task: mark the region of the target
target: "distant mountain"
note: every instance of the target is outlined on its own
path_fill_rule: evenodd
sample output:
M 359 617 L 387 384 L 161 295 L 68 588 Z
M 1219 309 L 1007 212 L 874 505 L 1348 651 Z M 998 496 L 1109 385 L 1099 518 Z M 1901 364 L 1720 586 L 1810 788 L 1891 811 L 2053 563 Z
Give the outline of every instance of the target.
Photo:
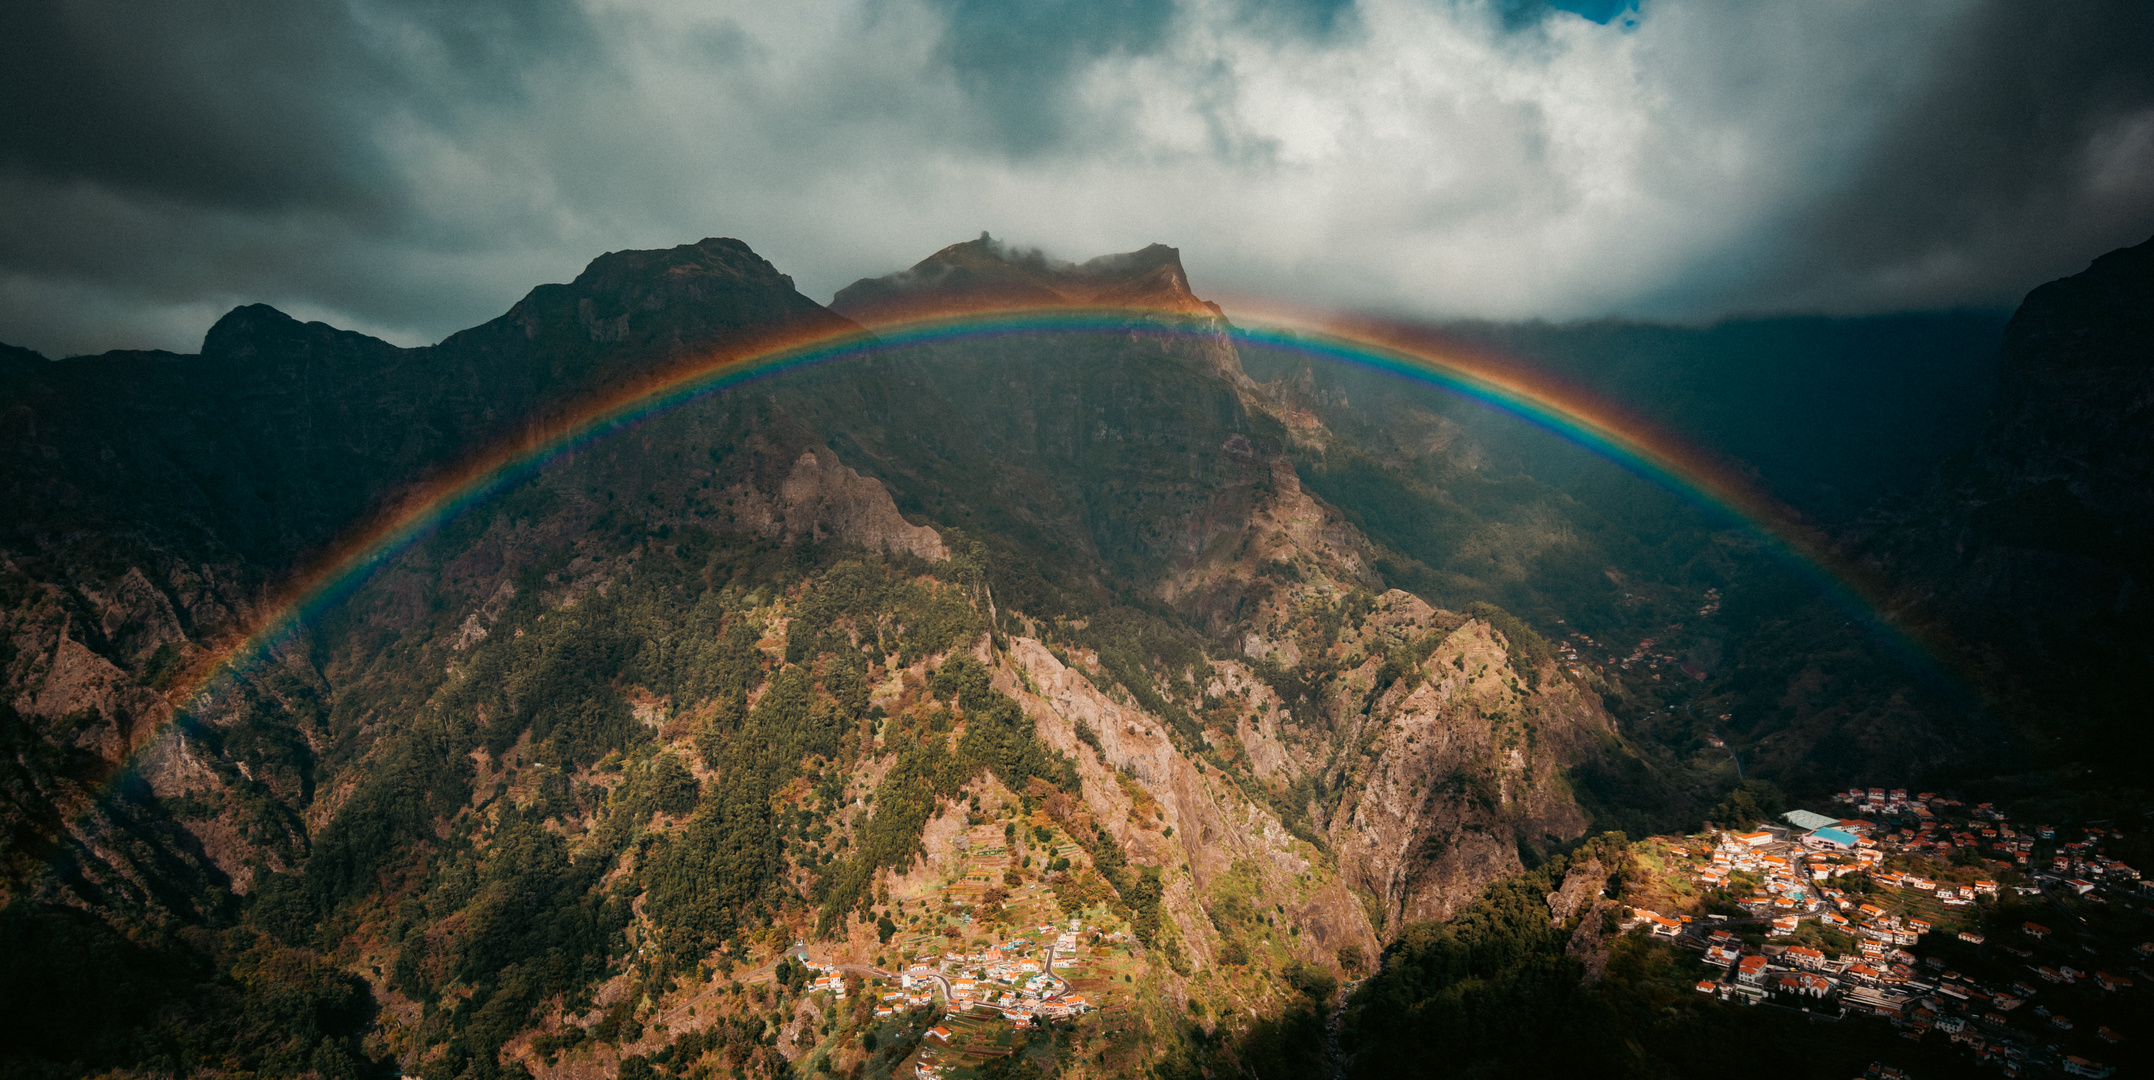
M 1998 350 L 2007 312 L 1972 311 L 1845 318 L 1799 317 L 1736 319 L 1698 328 L 1608 321 L 1578 324 L 1456 324 L 1445 328 L 1463 342 L 1500 349 L 1652 419 L 1694 444 L 1745 464 L 1774 495 L 1815 520 L 1841 526 L 1884 498 L 1921 491 L 1945 458 L 1973 435 L 1994 389 Z M 1527 471 L 1561 483 L 1576 474 L 1578 456 L 1544 445 L 1515 447 Z

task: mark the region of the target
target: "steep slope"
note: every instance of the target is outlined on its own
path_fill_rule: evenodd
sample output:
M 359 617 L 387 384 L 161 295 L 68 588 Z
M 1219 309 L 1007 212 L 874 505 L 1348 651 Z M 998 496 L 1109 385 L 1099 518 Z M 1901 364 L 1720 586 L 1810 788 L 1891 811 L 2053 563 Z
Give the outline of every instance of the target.
M 0 621 L 7 706 L 72 758 L 51 779 L 29 775 L 8 816 L 16 872 L 50 855 L 61 822 L 172 712 L 163 690 L 257 617 L 279 583 L 319 551 L 440 469 L 714 342 L 846 323 L 792 290 L 788 279 L 735 240 L 709 240 L 670 251 L 606 255 L 569 286 L 542 286 L 500 318 L 432 347 L 407 350 L 255 305 L 236 309 L 213 326 L 198 357 L 124 352 L 54 363 L 18 350 L 0 361 L 0 411 L 10 418 L 0 480 L 11 504 L 0 539 L 0 573 L 8 601 Z M 265 730 L 303 799 L 325 734 L 312 731 L 300 740 Z
M 1375 547 L 1372 565 L 1386 583 L 1455 609 L 1486 601 L 1516 612 L 1563 647 L 1655 770 L 1617 775 L 1583 770 L 1579 790 L 1604 820 L 1635 832 L 1662 830 L 1701 815 L 1744 775 L 1808 795 L 1851 782 L 1936 783 L 2008 769 L 2028 750 L 1957 678 L 1926 664 L 1895 633 L 1867 633 L 1755 530 L 1706 496 L 1682 495 L 1547 431 L 1448 391 L 1370 371 L 1319 365 L 1281 348 L 1247 349 L 1243 361 L 1261 380 L 1256 394 L 1294 433 L 1290 453 L 1306 487 L 1341 512 Z M 1485 364 L 1566 378 L 1580 394 L 1608 400 L 1613 415 L 1646 417 L 1708 457 L 1731 455 L 1760 488 L 1790 496 L 1825 529 L 1876 499 L 1920 489 L 1922 475 L 1972 429 L 1994 360 L 1983 353 L 2000 320 L 1978 313 L 1854 319 L 1743 320 L 1702 328 L 1607 323 L 1446 327 L 1446 336 Z
M 2007 326 L 1996 392 L 1978 434 L 1946 464 L 1932 493 L 1880 512 L 1867 539 L 1873 552 L 1905 582 L 1909 602 L 1935 612 L 1970 649 L 1997 694 L 2017 717 L 2060 746 L 2060 756 L 2104 773 L 2107 785 L 2143 788 L 2143 768 L 2154 756 L 2139 675 L 2154 664 L 2154 610 L 2144 589 L 2154 566 L 2154 327 L 2154 240 L 2100 256 L 2084 272 L 2032 290 Z
M 1039 922 L 1073 919 L 1103 935 L 1078 982 L 1105 1009 L 1056 1044 L 1067 1075 L 1123 1075 L 1175 1057 L 1273 1076 L 1310 1052 L 1278 1032 L 1310 1021 L 1308 989 L 1366 964 L 1400 920 L 1450 911 L 1535 850 L 1584 830 L 1563 771 L 1620 751 L 1603 714 L 1508 615 L 1451 615 L 1380 584 L 1366 538 L 1300 486 L 1280 422 L 1257 402 L 1214 310 L 1191 296 L 1172 248 L 1006 273 L 982 250 L 943 259 L 996 280 L 1030 279 L 1070 304 L 1128 300 L 1188 331 L 1162 343 L 1122 332 L 902 352 L 691 404 L 557 462 L 411 548 L 234 686 L 187 704 L 168 697 L 315 550 L 462 455 L 711 346 L 839 322 L 735 241 L 612 254 L 567 286 L 542 286 L 499 320 L 414 351 L 244 308 L 218 324 L 200 358 L 121 355 L 56 363 L 11 354 L 3 391 L 19 424 L 5 482 L 27 509 L 9 522 L 10 855 L 6 1042 L 23 1068 L 363 1073 L 605 1075 L 653 1060 L 771 1074 L 820 1060 L 882 1076 L 920 1050 L 925 1013 L 885 1017 L 797 990 L 779 956 L 796 936 L 857 975 L 891 970 L 903 945 L 970 950 Z M 113 981 L 135 988 L 117 1012 L 91 1005 Z M 307 1020 L 262 1027 L 281 1001 Z

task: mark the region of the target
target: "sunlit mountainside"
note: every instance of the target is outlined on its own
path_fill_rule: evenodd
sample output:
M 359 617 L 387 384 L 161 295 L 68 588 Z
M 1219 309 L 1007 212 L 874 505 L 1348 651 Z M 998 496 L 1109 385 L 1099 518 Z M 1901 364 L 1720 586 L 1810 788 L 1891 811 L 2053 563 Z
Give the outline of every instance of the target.
M 2154 245 L 2121 251 L 2035 293 L 2009 323 L 1989 312 L 1680 326 L 1455 324 L 1433 334 L 1560 379 L 1730 466 L 1881 591 L 1842 590 L 1753 519 L 1435 384 L 1242 336 L 1164 245 L 1069 265 L 980 237 L 816 303 L 739 240 L 607 254 L 485 324 L 410 350 L 254 305 L 225 315 L 194 355 L 129 351 L 60 360 L 0 348 L 1 819 L 0 1068 L 9 1076 L 627 1077 L 1717 1075 L 1733 1042 L 1852 1074 L 1896 1054 L 1924 1077 L 2090 1059 L 2145 1065 L 2154 978 L 2125 975 L 2154 911 L 2125 869 L 2149 867 L 2143 674 L 2150 666 L 2147 421 Z M 1908 978 L 1745 992 L 1742 972 L 1864 950 L 1889 917 Z M 2082 946 L 2109 989 L 2068 979 L 2023 1013 L 1937 1004 L 1945 964 L 1990 995 Z M 712 358 L 805 343 L 843 342 L 839 358 L 698 383 Z M 1781 814 L 1826 811 L 1838 840 Z

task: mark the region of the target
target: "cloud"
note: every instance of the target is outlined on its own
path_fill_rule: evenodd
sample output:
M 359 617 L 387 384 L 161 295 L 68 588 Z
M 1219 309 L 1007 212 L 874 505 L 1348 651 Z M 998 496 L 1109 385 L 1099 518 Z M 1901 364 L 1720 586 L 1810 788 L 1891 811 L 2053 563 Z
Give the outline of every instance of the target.
M 1989 4 L 1946 31 L 1936 50 L 1935 74 L 1881 123 L 1849 179 L 1800 216 L 1802 228 L 1757 292 L 1825 305 L 1934 305 L 2011 300 L 2035 277 L 2078 271 L 2093 253 L 2154 233 L 2154 7 L 2135 0 L 2083 0 L 2052 5 Z
M 2026 9 L 2001 0 L 1920 5 L 1488 0 L 1113 0 L 1103 3 L 972 0 L 820 0 L 787 6 L 638 0 L 440 5 L 403 0 L 308 4 L 163 5 L 30 0 L 0 13 L 0 84 L 13 104 L 0 130 L 0 338 L 59 354 L 128 345 L 193 349 L 214 310 L 258 300 L 415 344 L 496 315 L 536 282 L 566 280 L 601 251 L 739 235 L 822 300 L 854 278 L 885 273 L 984 229 L 1074 259 L 1161 241 L 1180 247 L 1199 290 L 1433 315 L 1565 317 L 1615 313 L 1692 317 L 1784 307 L 1855 311 L 1997 302 L 2154 230 L 2154 53 L 2139 4 L 2088 2 Z

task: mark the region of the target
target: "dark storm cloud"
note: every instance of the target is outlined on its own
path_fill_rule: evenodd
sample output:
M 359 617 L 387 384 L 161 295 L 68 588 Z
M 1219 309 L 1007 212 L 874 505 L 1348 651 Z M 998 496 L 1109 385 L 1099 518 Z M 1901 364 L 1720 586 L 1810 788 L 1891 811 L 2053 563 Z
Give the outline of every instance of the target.
M 417 323 L 429 321 L 429 305 L 450 302 L 467 319 L 469 297 L 407 272 L 410 252 L 456 255 L 455 223 L 430 220 L 400 152 L 383 137 L 391 129 L 471 130 L 474 115 L 517 109 L 527 64 L 575 65 L 589 61 L 589 29 L 576 7 L 554 3 L 374 4 L 251 2 L 204 4 L 30 0 L 0 11 L 0 194 L 14 210 L 0 224 L 0 274 L 5 274 L 5 334 L 36 339 L 61 352 L 107 344 L 185 345 L 215 308 L 262 295 L 360 320 L 400 304 Z M 167 309 L 192 331 L 166 332 L 160 311 Z
M 2154 229 L 2154 111 L 2144 3 L 1740 4 L 1685 0 L 812 0 L 787 5 L 667 0 L 349 0 L 291 3 L 28 0 L 0 9 L 0 339 L 58 354 L 126 346 L 192 348 L 223 309 L 256 300 L 406 342 L 430 340 L 498 314 L 536 282 L 566 280 L 598 252 L 727 235 L 743 237 L 819 298 L 986 229 L 1075 259 L 1159 241 L 1179 245 L 1200 289 L 1429 315 L 1711 314 L 1758 308 L 1884 309 L 1999 301 Z
M 2074 272 L 2105 248 L 2154 234 L 2154 5 L 2141 0 L 2061 0 L 2037 4 L 1991 0 L 1947 38 L 1928 86 L 1872 138 L 1869 151 L 1851 180 L 1801 217 L 1785 263 L 1758 298 L 1789 291 L 1825 304 L 1899 302 L 1913 306 L 2015 300 L 2034 278 Z
M 219 11 L 224 17 L 206 20 L 194 5 L 155 3 L 97 5 L 32 1 L 9 6 L 0 33 L 0 90 L 10 105 L 0 116 L 0 166 L 52 180 L 76 181 L 204 204 L 254 210 L 310 205 L 360 208 L 379 187 L 384 166 L 374 148 L 340 138 L 359 118 L 350 113 L 384 77 L 353 44 L 355 31 L 341 11 L 323 6 L 268 3 Z
M 0 15 L 0 85 L 10 106 L 0 117 L 0 167 L 54 180 L 83 182 L 205 205 L 250 210 L 321 208 L 359 215 L 387 213 L 397 193 L 393 167 L 367 135 L 384 110 L 405 109 L 436 116 L 464 102 L 513 95 L 518 67 L 530 57 L 572 48 L 588 34 L 579 13 L 566 5 L 420 4 L 384 6 L 382 24 L 365 26 L 345 4 L 265 1 L 212 4 L 22 0 Z M 413 70 L 414 52 L 431 55 L 424 71 Z

